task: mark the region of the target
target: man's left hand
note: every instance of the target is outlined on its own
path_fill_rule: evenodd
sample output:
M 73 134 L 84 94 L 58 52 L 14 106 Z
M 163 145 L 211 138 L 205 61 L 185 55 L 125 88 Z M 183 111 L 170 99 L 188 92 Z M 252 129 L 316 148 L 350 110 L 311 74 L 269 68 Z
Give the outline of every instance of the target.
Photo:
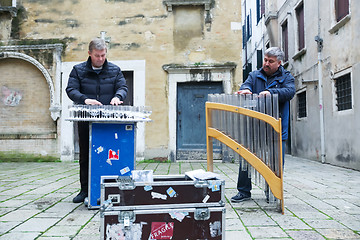
M 270 95 L 271 93 L 267 90 L 263 91 L 258 94 L 261 96 L 266 95 Z
M 112 99 L 110 103 L 112 105 L 116 105 L 116 106 L 121 104 L 124 102 L 122 101 L 117 97 L 116 97 L 112 98 Z

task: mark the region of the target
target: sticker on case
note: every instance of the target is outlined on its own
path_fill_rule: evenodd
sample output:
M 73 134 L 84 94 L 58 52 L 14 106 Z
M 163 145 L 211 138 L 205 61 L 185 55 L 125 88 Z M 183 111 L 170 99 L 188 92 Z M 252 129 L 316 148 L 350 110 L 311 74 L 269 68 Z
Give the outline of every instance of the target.
M 173 222 L 152 222 L 151 225 L 151 231 L 150 235 L 149 240 L 168 240 L 173 238 L 174 224 Z
M 206 195 L 204 199 L 203 198 L 202 202 L 205 203 L 209 200 L 210 196 L 208 195 Z
M 175 219 L 179 221 L 179 222 L 183 222 L 181 221 L 188 215 L 190 214 L 188 212 L 172 211 L 170 212 L 169 213 L 172 219 Z
M 209 185 L 208 188 L 212 190 L 212 192 L 218 191 L 220 190 L 221 182 L 222 181 L 218 181 L 214 180 L 213 181 L 209 181 Z
M 110 161 L 115 160 L 119 160 L 119 150 L 117 150 L 117 152 L 111 149 L 109 149 L 108 154 L 108 159 L 105 161 L 110 165 L 112 165 L 112 162 Z
M 94 151 L 98 154 L 99 154 L 104 151 L 104 149 L 101 145 L 100 147 L 99 147 Z
M 176 195 L 176 194 L 175 190 L 171 187 L 170 186 L 167 190 L 167 194 L 171 197 L 177 196 Z
M 115 133 L 115 139 L 118 139 L 118 135 L 119 134 Z
M 106 239 L 120 240 L 121 239 L 128 239 L 127 236 L 131 236 L 131 240 L 141 240 L 142 230 L 142 224 L 140 223 L 132 223 L 131 228 L 126 227 L 124 224 L 117 223 L 119 224 L 107 224 L 106 227 L 105 233 Z
M 222 236 L 221 223 L 220 221 L 214 221 L 216 222 L 211 222 L 209 223 L 210 233 L 211 237 L 214 238 Z
M 155 192 L 151 192 L 151 195 L 154 200 L 156 198 L 159 199 L 167 200 L 167 195 L 162 194 Z
M 144 185 L 144 190 L 146 191 L 150 191 L 154 188 L 150 185 L 146 185 L 145 187 Z
M 130 171 L 129 167 L 126 167 L 122 169 L 121 168 L 120 173 L 123 175 L 127 173 L 127 172 L 131 172 Z

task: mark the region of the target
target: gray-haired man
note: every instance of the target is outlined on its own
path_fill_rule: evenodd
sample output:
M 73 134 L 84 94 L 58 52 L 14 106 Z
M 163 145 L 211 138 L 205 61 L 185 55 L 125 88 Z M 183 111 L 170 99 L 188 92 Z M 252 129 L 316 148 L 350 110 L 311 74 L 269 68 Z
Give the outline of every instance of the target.
M 107 61 L 106 57 L 107 49 L 105 41 L 98 38 L 93 40 L 89 44 L 89 48 L 88 52 L 89 56 L 87 61 L 74 66 L 70 74 L 68 84 L 66 91 L 69 97 L 75 104 L 98 105 L 117 105 L 122 104 L 123 100 L 126 98 L 128 89 L 125 79 L 119 67 Z M 89 157 L 89 122 L 79 122 L 78 125 L 79 138 L 80 156 L 79 162 L 80 166 L 80 175 L 81 191 L 73 200 L 74 203 L 83 202 L 88 194 L 88 179 Z
M 265 51 L 264 55 L 263 67 L 259 70 L 251 72 L 245 82 L 241 85 L 240 90 L 236 93 L 241 94 L 251 94 L 255 93 L 260 95 L 269 94 L 278 94 L 279 102 L 279 110 L 282 123 L 282 134 L 283 158 L 284 160 L 285 142 L 288 137 L 289 113 L 289 104 L 295 93 L 294 79 L 290 72 L 284 69 L 281 63 L 284 58 L 284 53 L 279 47 L 272 47 Z M 251 178 L 248 177 L 248 171 L 242 171 L 241 165 L 239 171 L 237 187 L 239 193 L 231 198 L 231 202 L 242 202 L 251 198 Z

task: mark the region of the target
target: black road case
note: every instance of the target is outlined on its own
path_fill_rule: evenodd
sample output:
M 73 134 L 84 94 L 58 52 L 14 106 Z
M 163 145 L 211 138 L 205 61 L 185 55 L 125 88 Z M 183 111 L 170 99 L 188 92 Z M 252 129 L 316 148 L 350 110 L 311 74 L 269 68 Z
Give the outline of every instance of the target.
M 100 213 L 101 223 L 101 239 L 106 240 L 156 240 L 160 239 L 185 240 L 216 240 L 225 239 L 225 207 L 193 208 L 187 208 L 145 209 L 139 209 L 131 210 L 131 209 L 120 211 L 103 211 Z
M 102 211 L 115 211 L 127 209 L 129 206 L 133 209 L 160 209 L 192 207 L 217 207 L 225 205 L 224 197 L 225 181 L 217 179 L 211 180 L 193 180 L 185 175 L 153 175 L 153 182 L 138 182 L 129 177 L 117 176 L 103 176 L 101 179 L 101 203 Z

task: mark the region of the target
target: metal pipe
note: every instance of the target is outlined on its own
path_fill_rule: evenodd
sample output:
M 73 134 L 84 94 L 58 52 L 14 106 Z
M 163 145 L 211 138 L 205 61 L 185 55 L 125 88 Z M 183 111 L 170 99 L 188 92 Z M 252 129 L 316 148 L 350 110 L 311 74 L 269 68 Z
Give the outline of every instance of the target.
M 320 8 L 320 0 L 318 0 L 318 34 L 315 38 L 316 43 L 317 41 L 318 59 L 318 76 L 319 102 L 320 126 L 320 142 L 321 162 L 325 164 L 325 155 L 326 157 L 325 148 L 325 137 L 324 120 L 324 116 L 323 97 L 323 87 L 322 82 L 323 78 L 322 69 L 322 54 L 321 54 L 323 47 L 323 40 L 320 36 L 321 32 L 320 24 L 321 26 L 321 20 L 320 13 L 321 15 Z

